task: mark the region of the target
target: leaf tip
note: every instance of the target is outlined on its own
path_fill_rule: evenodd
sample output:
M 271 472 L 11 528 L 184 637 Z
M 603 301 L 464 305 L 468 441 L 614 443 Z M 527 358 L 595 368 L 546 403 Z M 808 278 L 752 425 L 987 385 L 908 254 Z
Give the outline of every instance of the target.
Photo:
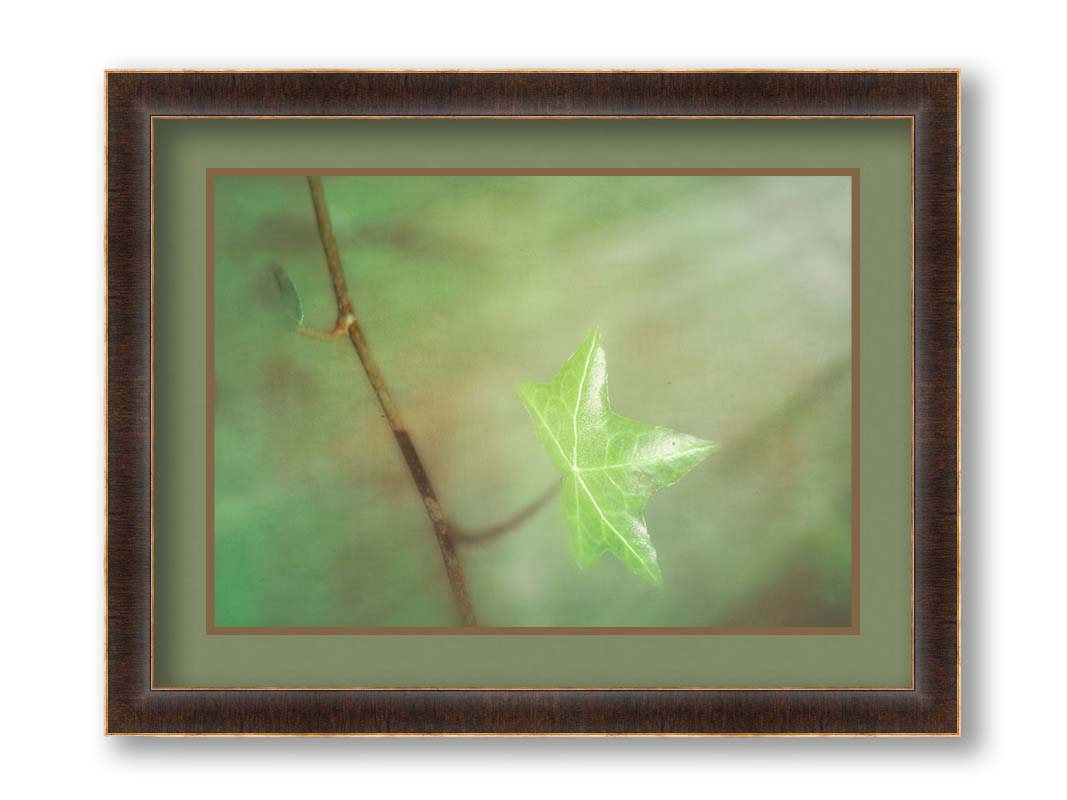
M 640 559 L 640 570 L 637 565 L 631 562 L 630 567 L 633 573 L 643 578 L 646 582 L 655 587 L 659 588 L 663 588 L 663 582 L 662 573 L 658 561 L 654 555 L 650 560 Z
M 720 449 L 720 445 L 716 442 L 708 440 L 698 439 L 695 442 L 696 447 L 706 456 Z
M 701 439 L 697 437 L 686 436 L 685 451 L 687 455 L 693 457 L 693 466 L 701 462 L 714 452 L 721 448 L 717 442 Z
M 658 589 L 663 589 L 663 581 L 662 574 L 657 564 L 653 564 L 652 568 L 645 575 L 646 579 L 650 584 Z

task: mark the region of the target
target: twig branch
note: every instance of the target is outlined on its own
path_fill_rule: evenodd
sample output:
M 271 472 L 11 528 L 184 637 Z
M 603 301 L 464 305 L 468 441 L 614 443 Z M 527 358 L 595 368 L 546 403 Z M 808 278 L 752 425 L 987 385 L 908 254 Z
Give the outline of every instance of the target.
M 339 319 L 332 330 L 325 331 L 299 323 L 296 328 L 297 333 L 309 338 L 319 341 L 332 341 L 338 339 L 346 333 L 353 319 L 351 316 L 343 319 Z
M 356 352 L 404 458 L 414 483 L 420 494 L 440 550 L 454 599 L 464 626 L 474 626 L 478 624 L 463 572 L 450 531 L 450 526 L 412 440 L 400 416 L 398 409 L 355 316 L 330 219 L 321 178 L 308 175 L 308 181 L 317 221 L 319 233 L 324 250 L 336 300 L 338 326 L 343 325 Z
M 557 494 L 560 488 L 561 482 L 557 481 L 525 507 L 506 519 L 492 526 L 476 531 L 465 531 L 455 526 L 451 528 L 451 536 L 454 541 L 463 544 L 479 544 L 496 538 L 508 532 L 522 524 L 535 514 L 553 497 Z

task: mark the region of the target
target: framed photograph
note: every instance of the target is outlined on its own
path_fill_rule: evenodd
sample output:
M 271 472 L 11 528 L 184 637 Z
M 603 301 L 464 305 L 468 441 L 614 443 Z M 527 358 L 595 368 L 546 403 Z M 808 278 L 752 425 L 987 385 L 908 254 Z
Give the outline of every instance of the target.
M 746 72 L 111 72 L 107 74 L 107 733 L 117 734 L 276 735 L 959 735 L 959 75 L 957 71 Z

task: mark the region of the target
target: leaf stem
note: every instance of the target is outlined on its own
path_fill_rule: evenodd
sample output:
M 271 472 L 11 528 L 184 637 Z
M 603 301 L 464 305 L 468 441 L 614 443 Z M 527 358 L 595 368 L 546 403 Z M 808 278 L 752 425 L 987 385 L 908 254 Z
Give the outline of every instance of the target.
M 560 491 L 560 481 L 554 481 L 552 485 L 543 492 L 526 506 L 511 516 L 500 522 L 489 527 L 475 531 L 465 531 L 453 525 L 450 536 L 456 541 L 463 544 L 477 544 L 492 540 L 514 529 L 529 519 Z
M 320 239 L 324 250 L 337 305 L 337 326 L 347 333 L 372 387 L 420 495 L 441 553 L 453 597 L 464 626 L 477 626 L 477 620 L 460 561 L 455 549 L 449 522 L 441 506 L 421 459 L 403 422 L 393 397 L 386 384 L 381 369 L 371 351 L 354 312 L 326 202 L 321 177 L 307 176 L 317 221 Z

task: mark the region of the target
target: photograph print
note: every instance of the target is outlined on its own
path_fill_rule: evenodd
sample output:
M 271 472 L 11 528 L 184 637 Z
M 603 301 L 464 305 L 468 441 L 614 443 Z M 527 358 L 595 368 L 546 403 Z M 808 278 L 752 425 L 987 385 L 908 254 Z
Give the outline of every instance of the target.
M 208 624 L 210 633 L 729 633 L 852 632 L 858 631 L 858 235 L 858 173 L 853 170 L 214 170 L 208 173 Z

